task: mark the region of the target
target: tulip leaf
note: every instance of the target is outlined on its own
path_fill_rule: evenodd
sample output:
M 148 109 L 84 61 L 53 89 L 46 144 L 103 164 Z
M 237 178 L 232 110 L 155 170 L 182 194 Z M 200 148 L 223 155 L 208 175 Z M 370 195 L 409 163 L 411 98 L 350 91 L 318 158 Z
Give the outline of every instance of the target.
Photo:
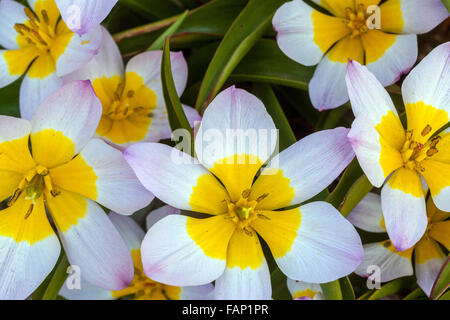
M 280 300 L 292 300 L 292 297 L 287 287 L 287 278 L 285 274 L 277 267 L 271 274 L 272 291 L 272 295 L 273 299 Z
M 276 9 L 285 1 L 279 0 L 250 0 L 248 4 L 235 20 L 225 35 L 216 52 L 209 66 L 202 82 L 196 104 L 196 109 L 200 110 L 204 109 L 220 90 L 235 68 L 243 58 L 261 37 L 266 29 L 270 26 L 272 17 Z
M 414 277 L 404 277 L 392 281 L 384 285 L 379 289 L 374 291 L 375 292 L 369 296 L 368 300 L 376 300 L 384 298 L 401 292 L 404 290 L 409 288 L 415 281 Z
M 148 49 L 148 51 L 157 50 L 159 50 L 163 48 L 166 37 L 171 37 L 178 29 L 185 19 L 187 15 L 189 12 L 187 9 L 178 19 L 175 23 L 170 26 L 162 35 L 158 37 Z
M 168 115 L 169 123 L 173 132 L 178 129 L 184 129 L 188 131 L 188 132 L 192 132 L 191 127 L 184 111 L 174 83 L 171 66 L 170 53 L 170 39 L 168 36 L 165 41 L 163 52 L 161 68 L 161 77 L 163 93 Z M 191 136 L 191 146 L 193 141 Z M 193 149 L 190 150 L 193 152 Z
M 167 17 L 178 14 L 182 9 L 173 2 L 168 0 L 164 1 L 154 0 L 120 0 L 120 3 L 128 7 L 137 13 L 147 18 L 153 19 L 155 18 L 159 19 Z
M 347 217 L 350 213 L 367 194 L 373 189 L 372 185 L 365 174 L 360 177 L 356 181 L 351 187 L 347 193 L 342 204 L 340 205 L 339 210 L 344 217 Z
M 326 300 L 343 300 L 344 298 L 342 291 L 341 286 L 340 280 L 336 280 L 331 282 L 325 283 L 320 284 L 321 287 Z
M 442 0 L 442 1 L 444 5 L 450 13 L 450 0 Z
M 436 300 L 440 298 L 445 292 L 446 290 L 450 288 L 450 255 L 442 267 L 432 288 L 431 297 L 431 299 Z
M 258 42 L 238 65 L 229 78 L 233 81 L 258 82 L 262 82 L 282 85 L 297 88 L 304 90 L 308 90 L 308 84 L 312 77 L 315 69 L 314 67 L 306 67 L 288 58 L 279 48 L 275 40 L 267 39 L 263 39 Z
M 356 299 L 354 291 L 351 283 L 348 277 L 344 277 L 340 279 L 339 280 L 339 281 L 343 298 L 345 300 L 354 300 Z
M 70 264 L 65 253 L 62 252 L 56 265 L 53 270 L 50 274 L 41 285 L 35 292 L 32 297 L 33 300 L 55 300 L 57 297 L 68 275 L 67 271 Z
M 16 117 L 20 117 L 19 104 L 19 97 L 20 87 L 23 79 L 18 79 L 13 83 L 4 88 L 0 88 L 0 114 L 3 115 Z

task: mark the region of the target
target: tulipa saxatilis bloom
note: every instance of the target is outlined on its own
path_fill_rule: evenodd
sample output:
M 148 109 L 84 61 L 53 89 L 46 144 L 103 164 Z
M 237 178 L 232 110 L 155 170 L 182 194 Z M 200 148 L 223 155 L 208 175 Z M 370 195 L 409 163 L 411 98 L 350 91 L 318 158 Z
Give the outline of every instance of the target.
M 414 262 L 417 281 L 422 290 L 430 297 L 432 288 L 443 265 L 447 258 L 447 256 L 438 244 L 442 244 L 448 251 L 450 248 L 450 213 L 439 210 L 435 205 L 431 197 L 427 201 L 427 215 L 428 225 L 425 233 L 419 241 L 412 247 L 404 251 L 397 251 L 391 241 L 387 239 L 383 241 L 372 243 L 364 244 L 364 261 L 354 272 L 367 278 L 373 270 L 371 266 L 379 266 L 380 282 L 387 282 L 402 277 L 412 275 L 413 271 L 412 256 L 414 251 Z M 358 205 L 347 218 L 357 227 L 368 232 L 382 233 L 386 232 L 385 223 L 382 212 L 380 195 L 369 193 Z
M 289 278 L 315 283 L 329 282 L 350 273 L 361 263 L 363 251 L 360 238 L 353 227 L 336 209 L 326 202 L 313 202 L 298 206 L 326 188 L 355 157 L 347 139 L 348 129 L 342 128 L 318 132 L 303 139 L 268 161 L 276 147 L 276 139 L 269 134 L 275 130 L 274 123 L 260 100 L 246 91 L 232 87 L 218 95 L 206 110 L 195 140 L 195 150 L 201 164 L 182 152 L 165 145 L 154 143 L 135 144 L 124 151 L 124 156 L 144 185 L 163 201 L 176 208 L 207 214 L 206 219 L 182 215 L 171 215 L 157 222 L 148 232 L 144 239 L 141 251 L 145 274 L 156 281 L 178 286 L 201 285 L 215 280 L 215 299 L 270 299 L 272 294 L 269 270 L 258 236 L 266 241 L 279 267 Z M 259 170 L 267 164 L 259 176 Z
M 362 168 L 373 185 L 377 187 L 383 186 L 381 194 L 383 212 L 389 237 L 398 250 L 403 251 L 413 246 L 423 235 L 427 227 L 427 219 L 425 197 L 426 192 L 429 188 L 434 202 L 440 210 L 450 212 L 450 130 L 441 131 L 449 123 L 450 107 L 450 41 L 434 49 L 421 63 L 412 70 L 403 83 L 402 92 L 406 110 L 407 128 L 404 128 L 390 96 L 377 79 L 366 68 L 354 60 L 349 63 L 346 79 L 353 111 L 356 117 L 349 134 L 349 138 Z
M 121 237 L 99 204 L 123 214 L 129 215 L 144 207 L 152 200 L 153 196 L 141 186 L 135 175 L 123 158 L 121 153 L 101 140 L 93 138 L 101 113 L 101 105 L 88 81 L 80 81 L 67 84 L 47 97 L 37 110 L 30 121 L 0 115 L 0 201 L 7 200 L 7 208 L 0 212 L 0 299 L 25 299 L 35 290 L 52 270 L 60 254 L 60 242 L 55 233 L 52 224 L 56 227 L 70 263 L 80 267 L 84 276 L 89 282 L 114 290 L 124 289 L 133 280 L 133 265 L 129 251 Z M 51 214 L 51 223 L 47 216 L 46 211 Z
M 53 0 L 29 0 L 30 8 L 11 0 L 0 0 L 0 45 L 6 49 L 0 51 L 0 87 L 4 87 L 24 75 L 20 90 L 20 110 L 22 118 L 29 120 L 40 103 L 51 93 L 62 86 L 63 82 L 61 77 L 68 74 L 81 67 L 91 59 L 97 53 L 101 43 L 101 28 L 96 28 L 90 32 L 80 36 L 71 31 L 60 17 L 60 12 Z
M 309 84 L 309 92 L 312 103 L 317 110 L 333 109 L 349 101 L 344 79 L 348 60 L 351 59 L 365 65 L 377 78 L 383 86 L 388 86 L 399 80 L 402 75 L 407 73 L 417 60 L 418 52 L 417 35 L 430 31 L 450 15 L 440 0 L 386 0 L 382 4 L 380 0 L 312 0 L 322 8 L 321 12 L 301 0 L 293 0 L 280 7 L 273 19 L 273 25 L 277 33 L 277 41 L 280 48 L 285 54 L 295 61 L 308 66 L 318 65 Z
M 172 133 L 169 123 L 162 89 L 161 74 L 161 68 L 162 50 L 142 53 L 132 58 L 125 68 L 119 49 L 114 40 L 107 30 L 102 27 L 103 40 L 99 53 L 87 64 L 82 68 L 67 76 L 64 80 L 90 80 L 102 104 L 103 110 L 101 119 L 96 132 L 98 137 L 119 148 L 123 148 L 134 143 L 148 141 L 156 142 L 162 139 L 170 138 Z M 187 83 L 188 69 L 182 52 L 172 52 L 171 57 L 172 72 L 177 92 L 181 95 Z M 191 125 L 202 118 L 195 109 L 185 106 L 184 109 Z

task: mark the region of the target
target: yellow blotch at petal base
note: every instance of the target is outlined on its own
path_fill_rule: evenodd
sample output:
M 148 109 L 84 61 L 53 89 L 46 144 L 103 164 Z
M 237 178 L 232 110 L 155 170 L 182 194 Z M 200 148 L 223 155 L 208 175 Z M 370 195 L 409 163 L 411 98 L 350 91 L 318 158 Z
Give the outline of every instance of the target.
M 17 243 L 25 241 L 31 245 L 32 245 L 55 234 L 48 221 L 45 210 L 43 198 L 38 199 L 31 213 L 29 211 L 33 202 L 25 199 L 25 195 L 22 195 L 12 206 L 0 212 L 0 236 L 9 237 L 13 238 Z
M 36 166 L 31 155 L 28 144 L 29 140 L 29 135 L 25 136 L 25 137 L 10 141 L 0 143 L 0 170 L 10 171 L 15 172 L 22 174 L 26 173 L 30 170 Z
M 429 232 L 429 236 L 440 243 L 445 246 L 447 250 L 450 250 L 450 221 L 443 221 L 439 222 L 433 223 L 431 227 Z
M 438 222 L 446 220 L 450 217 L 450 212 L 445 212 L 437 208 L 431 196 L 428 200 L 427 203 L 427 214 L 430 219 L 430 223 Z
M 413 130 L 413 141 L 415 141 L 424 144 L 433 134 L 439 130 L 449 122 L 449 117 L 448 113 L 444 110 L 438 109 L 431 105 L 427 105 L 422 101 L 414 103 L 407 103 L 405 106 L 407 116 L 408 126 L 408 130 Z M 422 133 L 425 133 L 424 130 L 428 125 L 432 128 L 426 135 L 422 135 Z
M 346 20 L 330 16 L 322 13 L 316 10 L 315 9 L 311 15 L 311 19 L 313 24 L 314 32 L 314 36 L 313 40 L 321 50 L 324 53 L 335 43 L 339 40 L 350 34 L 350 29 L 346 25 Z
M 33 134 L 31 138 L 32 151 L 35 162 L 50 169 L 68 162 L 75 156 L 75 144 L 60 131 L 56 131 L 52 129 L 46 129 Z
M 433 197 L 439 195 L 444 188 L 450 187 L 450 164 L 438 161 L 427 159 L 423 161 L 422 160 L 421 165 L 424 170 L 422 174 L 430 189 L 430 192 Z
M 246 232 L 238 227 L 233 234 L 230 240 L 228 248 L 227 261 L 227 267 L 230 268 L 238 267 L 243 270 L 247 268 L 256 269 L 260 268 L 262 265 L 264 260 L 264 256 L 260 242 L 256 233 L 252 230 L 248 230 Z
M 213 175 L 208 173 L 202 175 L 198 178 L 197 183 L 193 188 L 193 190 L 189 200 L 189 204 L 191 207 L 192 211 L 212 214 L 215 215 L 227 213 L 228 209 L 227 202 L 229 201 L 229 197 L 227 192 L 217 179 Z
M 280 209 L 291 205 L 295 195 L 295 190 L 290 185 L 290 179 L 286 177 L 281 169 L 271 169 L 265 172 L 269 174 L 261 174 L 255 182 L 251 190 L 250 200 L 256 200 L 261 197 L 264 198 L 258 202 L 256 209 L 261 210 L 271 210 Z
M 349 59 L 359 62 L 360 64 L 364 64 L 364 53 L 362 43 L 359 37 L 350 38 L 352 37 L 348 36 L 338 42 L 337 42 L 335 46 L 329 51 L 328 56 L 329 60 L 333 62 L 344 63 L 348 63 Z
M 390 251 L 399 255 L 410 260 L 411 260 L 414 247 L 411 248 L 403 251 L 398 251 L 389 239 L 380 243 L 382 246 Z
M 188 217 L 186 223 L 186 231 L 190 238 L 201 248 L 205 255 L 211 258 L 223 260 L 226 260 L 229 241 L 236 228 L 236 224 L 230 220 L 226 219 L 226 215 L 211 217 L 212 218 L 200 219 L 192 218 Z
M 23 75 L 29 66 L 32 62 L 39 54 L 38 50 L 35 47 L 30 46 L 15 50 L 11 50 L 4 52 L 3 56 L 8 66 L 8 71 L 11 76 L 19 76 Z
M 46 55 L 40 55 L 32 64 L 27 74 L 28 77 L 38 79 L 43 79 L 56 71 L 56 63 L 53 57 L 49 54 L 44 54 Z
M 370 30 L 366 33 L 361 36 L 365 54 L 365 63 L 367 64 L 372 63 L 377 61 L 385 54 L 387 50 L 393 46 L 398 36 L 392 34 L 388 34 L 381 31 L 375 30 Z
M 297 231 L 299 230 L 301 223 L 301 214 L 299 208 L 282 211 L 261 211 L 260 213 L 269 219 L 256 219 L 252 221 L 251 225 L 266 242 L 270 248 L 274 258 L 281 258 L 289 252 L 297 236 Z
M 423 185 L 419 174 L 415 171 L 409 169 L 403 168 L 398 168 L 392 176 L 388 181 L 389 186 L 393 189 L 399 190 L 407 194 L 409 194 L 417 198 L 420 198 L 424 196 Z
M 347 14 L 346 13 L 346 8 L 351 8 L 353 11 L 355 8 L 355 1 L 353 0 L 338 0 L 340 1 L 332 0 L 320 0 L 320 5 L 331 13 L 339 17 L 345 18 Z
M 424 237 L 416 244 L 415 249 L 415 259 L 417 263 L 425 263 L 430 260 L 433 259 L 441 259 L 441 258 L 445 257 L 445 255 L 442 250 L 439 246 L 437 242 L 427 237 Z
M 98 178 L 93 168 L 88 165 L 81 155 L 77 155 L 73 160 L 63 165 L 50 170 L 50 175 L 55 186 L 62 189 L 80 194 L 93 200 L 96 200 L 98 195 L 96 182 Z
M 402 33 L 404 25 L 403 14 L 401 8 L 401 0 L 390 0 L 383 3 L 380 7 L 381 30 L 393 33 Z
M 296 299 L 306 297 L 310 298 L 312 301 L 317 293 L 317 291 L 313 291 L 310 289 L 305 289 L 307 290 L 299 291 L 295 292 L 294 297 L 292 298 Z
M 210 170 L 224 185 L 232 201 L 236 202 L 240 199 L 243 191 L 251 188 L 254 179 L 258 171 L 264 163 L 256 155 L 240 154 L 236 154 L 225 158 L 218 160 Z
M 385 178 L 389 176 L 392 172 L 400 167 L 404 164 L 401 153 L 402 147 L 406 139 L 405 131 L 398 116 L 391 111 L 387 111 L 389 112 L 384 116 L 379 124 L 375 128 L 379 135 L 379 142 L 381 147 L 380 154 L 380 166 L 382 167 Z
M 58 196 L 54 197 L 48 193 L 46 193 L 46 204 L 58 229 L 63 232 L 67 232 L 71 227 L 78 224 L 79 220 L 85 217 L 87 213 L 88 209 L 88 205 L 87 201 L 84 197 L 74 193 L 67 191 L 63 190 Z

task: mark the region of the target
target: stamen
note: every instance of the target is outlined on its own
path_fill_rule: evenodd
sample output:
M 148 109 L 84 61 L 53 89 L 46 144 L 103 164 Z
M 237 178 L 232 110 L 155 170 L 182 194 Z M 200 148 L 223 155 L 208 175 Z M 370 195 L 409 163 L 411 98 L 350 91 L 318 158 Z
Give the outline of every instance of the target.
M 249 189 L 247 189 L 243 191 L 242 194 L 242 198 L 246 199 L 250 196 L 251 190 Z
M 257 214 L 258 217 L 266 220 L 272 220 L 270 218 L 262 214 Z
M 34 204 L 31 204 L 24 218 L 25 220 L 28 219 L 32 212 L 34 208 Z
M 432 130 L 432 128 L 428 123 L 427 125 L 423 130 L 421 134 L 424 137 L 429 134 Z
M 269 195 L 270 194 L 266 193 L 264 194 L 259 197 L 258 197 L 256 201 L 259 202 L 260 202 L 265 199 L 265 198 L 269 196 Z
M 438 150 L 435 148 L 430 148 L 427 152 L 427 156 L 430 157 L 431 157 L 437 153 L 438 153 Z
M 43 18 L 45 23 L 48 24 L 49 24 L 49 18 L 46 10 L 42 10 L 41 13 L 41 14 Z
M 16 202 L 18 198 L 21 193 L 22 190 L 18 188 L 18 189 L 15 190 L 13 195 L 10 199 L 7 204 L 8 207 L 10 207 Z
M 36 20 L 37 18 L 34 14 L 32 10 L 30 8 L 26 7 L 25 6 L 24 11 L 25 13 L 28 18 L 32 21 Z
M 129 90 L 127 94 L 127 97 L 130 98 L 131 98 L 135 95 L 135 91 L 133 90 Z
M 247 236 L 248 236 L 252 237 L 253 235 L 254 234 L 250 231 L 245 227 L 244 226 L 243 230 Z

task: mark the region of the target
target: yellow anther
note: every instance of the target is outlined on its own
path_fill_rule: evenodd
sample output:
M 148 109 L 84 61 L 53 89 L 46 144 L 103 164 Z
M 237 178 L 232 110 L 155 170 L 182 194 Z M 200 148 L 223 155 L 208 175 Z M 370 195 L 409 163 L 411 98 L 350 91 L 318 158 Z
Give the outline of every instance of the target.
M 127 93 L 127 97 L 130 98 L 134 97 L 135 93 L 135 91 L 133 90 L 129 90 Z
M 42 16 L 45 23 L 48 24 L 49 24 L 49 18 L 46 10 L 42 10 L 41 13 Z
M 30 8 L 26 7 L 25 6 L 24 11 L 25 13 L 28 18 L 32 21 L 36 20 L 37 18 L 34 14 L 32 10 Z
M 250 189 L 247 189 L 243 191 L 242 194 L 242 198 L 247 199 L 249 198 L 251 191 Z
M 25 220 L 28 219 L 32 212 L 34 208 L 34 204 L 31 204 L 24 218 Z
M 270 218 L 262 214 L 257 214 L 257 218 L 258 217 L 265 220 L 272 220 Z
M 264 194 L 258 197 L 256 201 L 259 202 L 260 202 L 269 196 L 269 194 L 267 193 Z
M 438 153 L 438 150 L 435 148 L 431 148 L 426 152 L 428 153 L 426 153 L 428 157 L 431 157 L 437 153 Z
M 423 130 L 421 133 L 422 136 L 424 137 L 429 134 L 432 130 L 432 127 L 428 124 Z

